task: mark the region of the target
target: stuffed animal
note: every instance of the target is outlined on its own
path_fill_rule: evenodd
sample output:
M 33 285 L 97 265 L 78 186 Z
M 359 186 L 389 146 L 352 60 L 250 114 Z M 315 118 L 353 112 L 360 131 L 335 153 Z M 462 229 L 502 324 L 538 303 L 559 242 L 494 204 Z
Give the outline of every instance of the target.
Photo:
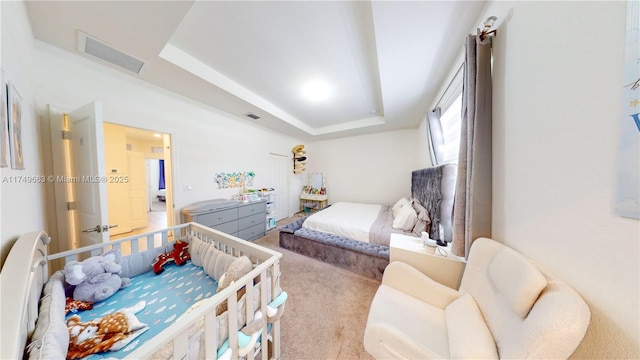
M 81 322 L 80 316 L 76 315 L 71 316 L 67 321 L 67 325 L 69 334 L 69 343 L 67 359 L 78 359 L 93 354 L 108 351 L 116 351 L 125 346 L 142 333 L 148 329 L 148 326 L 138 320 L 135 314 L 143 309 L 146 305 L 146 301 L 141 301 L 131 307 L 123 309 L 98 319 L 87 322 Z
M 229 266 L 227 270 L 220 278 L 218 284 L 217 293 L 220 292 L 251 271 L 253 268 L 251 261 L 247 256 L 241 256 L 233 261 Z M 228 310 L 227 301 L 224 301 L 216 307 L 216 315 L 219 315 Z M 239 300 L 245 293 L 247 289 L 243 288 L 237 293 L 237 299 Z
M 172 261 L 178 266 L 183 265 L 190 259 L 190 255 L 188 251 L 189 243 L 181 240 L 177 240 L 174 244 L 174 251 L 162 254 L 156 257 L 152 263 L 153 270 L 155 274 L 159 274 L 164 271 L 163 266 Z
M 93 308 L 93 304 L 89 302 L 86 302 L 72 299 L 72 298 L 67 297 L 66 299 L 65 310 L 65 314 L 68 314 L 70 312 L 76 313 L 80 310 L 89 310 Z
M 76 285 L 73 294 L 73 299 L 93 303 L 103 300 L 111 296 L 118 290 L 128 285 L 131 279 L 126 278 L 122 278 L 118 275 L 121 270 L 121 253 L 117 250 L 111 250 L 101 255 L 93 256 L 81 262 L 76 261 L 72 261 L 66 264 L 63 270 L 66 282 L 71 285 Z

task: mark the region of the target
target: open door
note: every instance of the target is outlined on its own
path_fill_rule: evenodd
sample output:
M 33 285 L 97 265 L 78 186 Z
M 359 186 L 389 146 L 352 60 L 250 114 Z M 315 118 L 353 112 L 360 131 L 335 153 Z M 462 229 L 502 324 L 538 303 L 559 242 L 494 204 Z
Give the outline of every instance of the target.
M 76 203 L 76 225 L 78 242 L 80 247 L 109 241 L 108 229 L 109 231 L 107 204 L 107 180 L 104 153 L 103 124 L 101 103 L 93 102 L 69 113 L 68 122 L 71 134 L 71 143 L 72 177 L 79 180 L 75 185 Z
M 55 110 L 50 110 L 51 130 L 55 180 L 56 184 L 65 184 L 55 187 L 57 216 L 65 221 L 58 221 L 58 225 L 67 225 L 71 228 L 67 231 L 74 240 L 72 247 L 81 247 L 109 241 L 109 228 L 117 225 L 110 226 L 108 222 L 107 199 L 107 190 L 106 186 L 109 179 L 106 174 L 104 151 L 102 108 L 100 103 L 93 102 L 65 115 L 61 118 Z
M 173 176 L 171 142 L 171 136 L 168 134 L 163 134 L 164 157 L 165 169 L 165 188 L 167 189 L 165 199 L 166 210 L 167 220 L 167 227 L 174 226 L 175 222 L 174 206 L 173 199 Z

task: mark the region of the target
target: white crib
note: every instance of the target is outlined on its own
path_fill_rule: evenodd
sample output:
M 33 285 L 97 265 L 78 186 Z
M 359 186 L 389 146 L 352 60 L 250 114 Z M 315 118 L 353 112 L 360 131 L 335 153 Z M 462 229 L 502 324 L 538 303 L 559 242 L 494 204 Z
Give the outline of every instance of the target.
M 282 254 L 195 223 L 189 223 L 161 230 L 51 255 L 47 254 L 47 245 L 51 240 L 44 231 L 27 233 L 21 236 L 11 248 L 0 275 L 0 291 L 1 336 L 0 359 L 16 359 L 25 357 L 25 346 L 29 343 L 36 327 L 39 311 L 39 302 L 43 288 L 49 277 L 50 271 L 64 265 L 68 261 L 79 260 L 112 249 L 120 249 L 124 255 L 165 245 L 176 239 L 192 235 L 210 244 L 222 252 L 237 257 L 246 255 L 254 265 L 254 269 L 230 286 L 204 301 L 197 307 L 185 314 L 149 341 L 141 344 L 125 358 L 134 359 L 166 357 L 175 359 L 194 358 L 217 359 L 219 320 L 215 310 L 217 305 L 227 300 L 228 308 L 226 326 L 228 326 L 228 340 L 231 358 L 238 358 L 238 306 L 237 291 L 246 286 L 246 299 L 254 299 L 254 291 L 259 291 L 260 302 L 256 310 L 252 301 L 244 301 L 243 313 L 247 323 L 253 319 L 256 311 L 261 310 L 262 314 L 267 314 L 267 305 L 282 293 L 279 282 L 280 275 L 279 262 Z M 265 322 L 258 342 L 246 358 L 280 359 L 280 326 L 277 320 L 268 328 Z M 190 353 L 190 343 L 197 341 L 205 345 L 198 348 L 199 354 Z M 259 282 L 259 290 L 252 285 Z M 194 328 L 200 329 L 194 337 Z M 268 292 L 271 298 L 267 299 Z

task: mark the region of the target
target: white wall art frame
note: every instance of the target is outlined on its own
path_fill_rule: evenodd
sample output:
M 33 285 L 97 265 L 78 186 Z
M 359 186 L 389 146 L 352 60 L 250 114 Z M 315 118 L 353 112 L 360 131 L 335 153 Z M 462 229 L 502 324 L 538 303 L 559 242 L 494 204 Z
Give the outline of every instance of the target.
M 7 167 L 9 163 L 8 157 L 9 153 L 8 119 L 8 109 L 7 88 L 4 74 L 4 70 L 0 70 L 0 97 L 1 95 L 0 104 L 0 167 Z
M 11 167 L 14 169 L 24 170 L 24 167 L 22 136 L 22 98 L 13 84 L 9 83 L 7 87 L 8 93 L 8 107 L 9 137 L 9 143 L 11 159 Z

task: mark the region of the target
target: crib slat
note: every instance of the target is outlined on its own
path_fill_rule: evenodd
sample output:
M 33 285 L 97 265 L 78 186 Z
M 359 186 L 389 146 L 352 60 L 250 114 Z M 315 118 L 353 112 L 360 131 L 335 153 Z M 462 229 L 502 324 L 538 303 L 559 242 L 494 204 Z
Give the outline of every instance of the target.
M 251 279 L 249 283 L 246 287 L 245 285 L 246 290 L 245 301 L 246 306 L 245 307 L 245 318 L 247 319 L 247 323 L 251 322 L 253 320 L 255 311 L 254 308 L 253 297 L 254 299 L 254 287 L 250 286 L 253 282 Z
M 218 343 L 217 345 L 218 333 L 216 323 L 216 319 L 215 312 L 210 312 L 205 315 L 204 328 L 205 332 L 204 333 L 205 342 L 204 357 L 206 359 L 213 359 L 217 358 L 217 351 Z
M 65 259 L 65 264 L 67 264 L 72 261 L 77 261 L 77 254 L 73 254 L 73 255 L 66 256 Z
M 228 310 L 228 332 L 229 346 L 232 350 L 232 359 L 237 359 L 239 355 L 238 354 L 238 336 L 237 331 L 239 330 L 238 325 L 237 306 L 238 306 L 236 293 L 232 293 L 232 295 L 227 298 Z
M 266 275 L 268 270 L 260 273 L 260 299 L 261 309 L 263 313 L 266 321 L 267 317 L 267 306 L 269 302 L 267 296 L 267 285 L 268 280 Z M 266 326 L 267 322 L 265 322 L 261 336 L 261 348 L 262 346 L 261 356 L 262 360 L 266 360 L 268 355 L 268 335 Z
M 135 239 L 131 241 L 131 253 L 134 254 L 139 252 L 139 239 Z
M 161 235 L 162 237 L 162 244 L 164 245 L 168 243 L 168 232 L 164 231 L 164 233 L 163 231 Z
M 281 294 L 280 281 L 280 277 L 279 262 L 273 263 L 272 280 L 272 299 L 275 299 L 277 295 Z M 280 341 L 280 327 L 281 321 L 276 321 L 272 326 L 272 336 L 274 345 L 277 341 L 277 346 L 273 346 L 273 358 L 280 359 L 281 356 L 279 343 Z
M 173 339 L 173 359 L 177 360 L 178 359 L 182 359 L 186 358 L 188 351 L 188 331 L 183 332 Z
M 147 250 L 154 248 L 154 235 L 148 235 L 147 238 Z

